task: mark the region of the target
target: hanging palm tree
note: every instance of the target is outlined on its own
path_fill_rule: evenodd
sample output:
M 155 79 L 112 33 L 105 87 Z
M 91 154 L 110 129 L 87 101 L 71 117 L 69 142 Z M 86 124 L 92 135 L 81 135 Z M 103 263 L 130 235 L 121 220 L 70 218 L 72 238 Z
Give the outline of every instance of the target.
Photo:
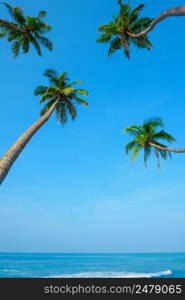
M 1 3 L 5 5 L 12 19 L 11 22 L 4 20 L 0 19 L 0 38 L 6 38 L 8 42 L 12 43 L 11 45 L 14 57 L 18 56 L 21 49 L 26 54 L 29 50 L 31 45 L 33 45 L 37 52 L 40 57 L 42 54 L 41 45 L 45 47 L 50 50 L 54 49 L 53 48 L 52 42 L 47 38 L 43 36 L 50 31 L 51 27 L 46 23 L 41 20 L 46 16 L 46 11 L 40 11 L 37 17 L 25 16 L 22 9 L 19 7 L 13 7 L 6 3 Z
M 184 153 L 185 149 L 178 149 L 170 148 L 162 143 L 161 141 L 165 141 L 170 143 L 175 141 L 174 137 L 168 133 L 163 130 L 158 130 L 158 127 L 163 127 L 163 121 L 159 118 L 153 118 L 155 119 L 150 119 L 146 121 L 140 126 L 132 125 L 123 130 L 123 133 L 128 133 L 134 137 L 132 141 L 127 144 L 125 148 L 127 154 L 132 151 L 131 160 L 135 160 L 136 157 L 139 151 L 143 149 L 144 151 L 144 162 L 146 167 L 147 160 L 153 151 L 157 159 L 158 163 L 158 167 L 160 167 L 160 157 L 163 159 L 167 159 L 168 155 L 171 159 L 171 152 L 180 153 Z
M 49 69 L 45 71 L 44 75 L 48 78 L 50 82 L 50 86 L 38 86 L 35 90 L 35 96 L 41 96 L 40 103 L 47 102 L 44 106 L 41 111 L 41 117 L 28 128 L 9 149 L 0 160 L 0 185 L 8 173 L 11 167 L 15 161 L 32 137 L 47 121 L 49 119 L 53 112 L 56 112 L 58 122 L 64 125 L 67 120 L 69 114 L 73 121 L 76 117 L 77 112 L 76 109 L 76 104 L 80 104 L 88 107 L 88 103 L 80 97 L 80 95 L 84 96 L 88 95 L 87 91 L 83 89 L 75 88 L 74 85 L 84 83 L 80 81 L 75 81 L 70 84 L 67 73 L 63 73 L 59 75 L 56 71 Z
M 98 29 L 102 34 L 97 40 L 98 43 L 109 43 L 110 45 L 108 55 L 112 55 L 115 51 L 123 48 L 124 54 L 127 58 L 130 58 L 130 50 L 131 44 L 139 48 L 150 50 L 152 46 L 151 42 L 149 40 L 146 35 L 139 37 L 134 37 L 130 36 L 127 32 L 131 32 L 136 34 L 146 29 L 151 23 L 152 19 L 148 18 L 139 18 L 140 13 L 144 7 L 143 3 L 139 5 L 134 9 L 132 9 L 130 4 L 123 4 L 121 0 L 118 0 L 119 8 L 119 12 L 117 16 L 113 18 L 113 19 L 109 24 L 105 25 L 100 25 Z

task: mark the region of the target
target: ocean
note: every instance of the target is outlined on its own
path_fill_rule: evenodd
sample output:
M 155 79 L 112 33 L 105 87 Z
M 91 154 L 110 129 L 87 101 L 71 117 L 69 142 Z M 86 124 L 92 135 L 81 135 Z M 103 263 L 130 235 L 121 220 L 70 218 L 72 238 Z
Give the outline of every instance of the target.
M 44 253 L 0 253 L 0 278 L 41 278 L 45 277 L 58 278 L 161 278 L 159 277 L 168 278 L 185 278 L 185 253 L 179 253 L 131 254 L 84 254 Z

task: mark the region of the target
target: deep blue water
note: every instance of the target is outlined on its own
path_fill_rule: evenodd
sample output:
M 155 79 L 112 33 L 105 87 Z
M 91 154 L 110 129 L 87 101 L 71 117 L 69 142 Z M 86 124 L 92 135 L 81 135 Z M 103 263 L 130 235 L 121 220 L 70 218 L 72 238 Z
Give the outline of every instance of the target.
M 0 253 L 0 277 L 10 278 L 21 277 L 80 277 L 92 277 L 90 278 L 99 277 L 146 277 L 185 278 L 185 253 L 173 253 L 151 254 L 73 254 L 51 253 Z

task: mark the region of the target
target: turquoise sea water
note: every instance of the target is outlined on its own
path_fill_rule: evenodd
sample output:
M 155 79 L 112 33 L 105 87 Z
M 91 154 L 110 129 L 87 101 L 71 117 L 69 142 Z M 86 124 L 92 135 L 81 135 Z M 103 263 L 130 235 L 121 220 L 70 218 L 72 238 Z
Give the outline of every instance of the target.
M 141 277 L 148 278 L 156 277 L 175 278 L 185 278 L 185 253 L 173 253 L 151 254 L 73 254 L 51 253 L 0 253 L 0 277 L 11 278 L 20 277 L 22 278 L 27 277 L 57 277 L 61 278 L 74 277 L 83 278 L 88 277 L 92 278 L 99 277 L 109 278 L 114 277 L 118 277 L 122 278 L 129 277 L 137 278 Z

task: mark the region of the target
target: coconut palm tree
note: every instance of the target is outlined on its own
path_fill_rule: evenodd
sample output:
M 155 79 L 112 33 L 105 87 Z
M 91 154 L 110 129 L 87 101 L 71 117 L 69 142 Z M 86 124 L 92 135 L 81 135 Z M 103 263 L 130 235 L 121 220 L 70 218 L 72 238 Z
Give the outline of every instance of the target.
M 46 11 L 40 11 L 37 17 L 25 16 L 22 9 L 19 7 L 13 7 L 6 3 L 1 3 L 5 5 L 12 19 L 11 22 L 1 19 L 0 20 L 0 38 L 6 38 L 8 42 L 12 43 L 11 45 L 14 57 L 18 56 L 21 49 L 26 54 L 29 50 L 31 45 L 33 45 L 37 52 L 40 57 L 42 54 L 41 45 L 45 47 L 50 50 L 54 49 L 53 48 L 52 42 L 47 38 L 44 35 L 50 31 L 51 27 L 46 23 L 41 20 L 46 16 Z
M 3 156 L 0 160 L 0 185 L 8 173 L 11 167 L 15 161 L 32 137 L 49 119 L 53 112 L 56 112 L 58 122 L 64 125 L 67 120 L 69 114 L 73 121 L 76 117 L 77 112 L 76 109 L 76 105 L 79 104 L 86 106 L 89 104 L 83 99 L 79 96 L 87 96 L 88 94 L 86 90 L 73 87 L 77 84 L 82 84 L 82 81 L 75 81 L 70 83 L 67 73 L 58 74 L 56 71 L 49 69 L 45 71 L 44 75 L 48 78 L 50 82 L 50 86 L 38 86 L 35 90 L 35 96 L 41 96 L 40 103 L 46 103 L 41 111 L 41 117 L 28 128 L 9 149 Z
M 127 154 L 132 151 L 131 160 L 135 160 L 136 157 L 139 151 L 143 149 L 144 151 L 144 162 L 147 167 L 147 160 L 153 151 L 157 159 L 158 163 L 158 167 L 160 167 L 160 157 L 163 159 L 167 159 L 167 157 L 171 157 L 171 152 L 180 153 L 184 153 L 185 149 L 178 149 L 170 148 L 162 143 L 162 141 L 168 142 L 170 143 L 175 141 L 174 137 L 162 129 L 158 131 L 158 128 L 162 128 L 164 126 L 162 120 L 159 118 L 154 118 L 146 121 L 140 126 L 132 125 L 124 129 L 122 133 L 128 133 L 134 137 L 132 141 L 127 144 L 125 148 Z
M 112 18 L 114 19 L 107 25 L 99 25 L 98 31 L 103 34 L 97 39 L 97 43 L 110 43 L 108 54 L 109 55 L 113 54 L 115 51 L 123 48 L 124 54 L 127 58 L 130 58 L 130 48 L 132 44 L 138 48 L 143 48 L 149 50 L 151 49 L 152 45 L 148 38 L 146 34 L 140 37 L 134 37 L 130 36 L 127 32 L 131 32 L 136 34 L 146 29 L 151 23 L 152 19 L 148 18 L 139 18 L 140 13 L 144 7 L 143 3 L 139 5 L 136 8 L 132 9 L 130 4 L 123 4 L 121 0 L 118 0 L 119 12 L 117 16 Z

